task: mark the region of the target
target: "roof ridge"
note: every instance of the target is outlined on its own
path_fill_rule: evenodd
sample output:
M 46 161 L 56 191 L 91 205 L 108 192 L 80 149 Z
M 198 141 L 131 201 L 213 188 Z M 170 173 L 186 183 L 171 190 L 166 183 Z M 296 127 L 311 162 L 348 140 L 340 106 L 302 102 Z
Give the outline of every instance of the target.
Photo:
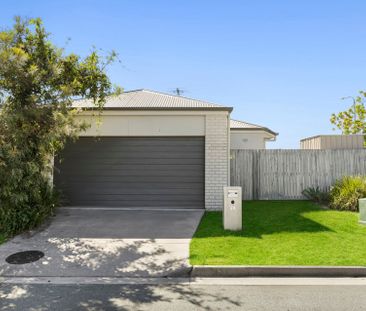
M 213 105 L 220 107 L 228 107 L 221 104 L 214 103 L 206 100 L 198 99 L 185 96 L 177 95 L 170 94 L 165 92 L 148 89 L 142 88 L 140 89 L 126 91 L 123 93 L 132 92 L 146 92 L 164 95 L 165 96 L 169 96 L 175 98 L 182 98 L 184 99 L 196 101 L 208 104 Z
M 146 90 L 142 88 L 140 89 L 134 89 L 126 91 L 125 90 L 121 92 L 123 93 L 120 94 L 126 93 L 130 93 L 142 91 L 144 91 Z

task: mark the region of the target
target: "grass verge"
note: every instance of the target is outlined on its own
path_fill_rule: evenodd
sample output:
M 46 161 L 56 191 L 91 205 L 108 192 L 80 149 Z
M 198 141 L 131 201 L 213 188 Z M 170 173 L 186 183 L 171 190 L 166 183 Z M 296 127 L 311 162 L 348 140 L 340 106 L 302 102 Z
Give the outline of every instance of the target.
M 218 212 L 206 212 L 190 245 L 190 262 L 194 265 L 326 265 L 366 266 L 366 227 L 358 224 L 358 213 L 330 210 L 325 210 L 308 201 L 252 201 L 243 203 L 243 220 L 244 230 L 240 232 L 225 231 L 222 226 L 222 214 Z

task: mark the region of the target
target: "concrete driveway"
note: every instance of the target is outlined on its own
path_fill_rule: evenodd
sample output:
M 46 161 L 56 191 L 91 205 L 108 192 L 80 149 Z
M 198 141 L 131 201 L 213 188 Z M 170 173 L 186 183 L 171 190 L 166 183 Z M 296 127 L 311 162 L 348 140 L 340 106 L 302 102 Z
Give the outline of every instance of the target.
M 0 276 L 5 277 L 45 277 L 49 276 L 78 277 L 90 276 L 97 277 L 149 277 L 182 276 L 188 273 L 190 267 L 188 261 L 190 240 L 194 233 L 204 212 L 196 210 L 192 211 L 137 211 L 70 209 L 59 209 L 57 215 L 51 219 L 50 224 L 35 232 L 21 235 L 0 246 Z M 13 253 L 27 250 L 39 250 L 45 253 L 44 257 L 37 262 L 20 265 L 13 265 L 6 263 L 5 258 Z

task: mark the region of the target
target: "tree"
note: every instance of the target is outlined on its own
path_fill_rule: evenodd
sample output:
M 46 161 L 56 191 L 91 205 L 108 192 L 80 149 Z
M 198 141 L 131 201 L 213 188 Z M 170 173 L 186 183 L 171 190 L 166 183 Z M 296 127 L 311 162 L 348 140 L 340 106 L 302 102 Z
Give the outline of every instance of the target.
M 50 159 L 61 150 L 69 137 L 77 137 L 77 134 L 88 125 L 76 123 L 74 116 L 79 112 L 71 108 L 72 101 L 76 98 L 92 99 L 97 109 L 101 109 L 107 96 L 113 89 L 104 69 L 117 57 L 114 52 L 102 58 L 94 49 L 85 59 L 73 54 L 65 55 L 65 51 L 52 44 L 40 19 L 21 20 L 18 16 L 12 29 L 0 32 L 0 175 L 0 230 L 12 234 L 34 227 L 51 214 L 57 203 L 55 192 L 49 182 L 49 175 L 51 168 Z
M 335 126 L 343 132 L 341 133 L 346 135 L 353 134 L 366 134 L 366 107 L 365 109 L 366 92 L 360 91 L 358 96 L 356 98 L 352 98 L 353 100 L 353 105 L 348 109 L 337 114 L 332 114 L 330 121 Z

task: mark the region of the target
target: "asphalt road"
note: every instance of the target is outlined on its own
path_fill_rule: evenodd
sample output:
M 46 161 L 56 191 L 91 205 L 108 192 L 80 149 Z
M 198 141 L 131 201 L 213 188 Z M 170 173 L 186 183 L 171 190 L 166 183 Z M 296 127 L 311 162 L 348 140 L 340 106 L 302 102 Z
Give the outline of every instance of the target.
M 48 283 L 32 284 L 0 283 L 0 310 L 63 310 L 89 310 L 93 311 L 106 310 L 197 310 L 259 310 L 263 311 L 270 310 L 327 310 L 331 311 L 344 310 L 350 311 L 355 310 L 366 310 L 366 285 L 294 285 L 290 282 L 286 285 L 272 285 L 268 282 L 262 285 L 228 284 L 219 280 L 214 282 L 183 283 L 177 282 L 170 284 L 111 284 L 76 284 Z

